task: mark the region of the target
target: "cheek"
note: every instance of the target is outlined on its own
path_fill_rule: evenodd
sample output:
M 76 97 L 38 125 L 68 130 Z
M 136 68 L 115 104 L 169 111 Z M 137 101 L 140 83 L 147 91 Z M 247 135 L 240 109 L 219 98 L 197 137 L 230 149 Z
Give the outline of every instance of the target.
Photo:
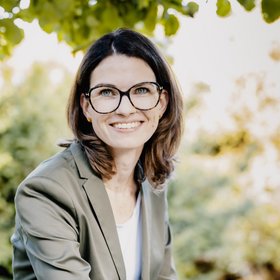
M 100 125 L 98 124 L 99 123 L 94 121 L 92 124 L 93 129 L 97 135 L 100 133 Z

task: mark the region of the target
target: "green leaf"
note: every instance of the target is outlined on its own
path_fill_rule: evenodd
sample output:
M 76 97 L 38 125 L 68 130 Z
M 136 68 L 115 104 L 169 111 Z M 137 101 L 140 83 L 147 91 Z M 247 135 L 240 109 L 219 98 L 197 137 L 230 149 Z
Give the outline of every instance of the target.
M 255 0 L 238 0 L 239 3 L 244 7 L 246 11 L 250 11 L 255 8 Z
M 74 11 L 75 9 L 75 0 L 62 0 L 64 1 L 59 0 L 55 0 L 54 2 L 53 0 L 53 6 L 55 6 L 55 8 L 65 16 L 65 14 L 69 14 L 69 13 Z
M 42 9 L 40 11 L 40 15 L 38 16 L 40 25 L 43 30 L 48 33 L 51 33 L 55 31 L 57 25 L 60 25 L 60 21 L 64 16 L 64 14 L 60 11 L 58 9 L 54 4 L 47 2 L 46 1 L 43 5 Z
M 105 33 L 107 31 L 111 31 L 115 29 L 123 26 L 123 22 L 121 17 L 119 15 L 118 11 L 115 6 L 111 6 L 104 10 L 101 16 L 101 21 L 103 25 Z
M 264 20 L 268 23 L 271 23 L 277 20 L 280 16 L 280 1 L 278 0 L 262 0 L 262 12 Z
M 91 26 L 96 26 L 98 24 L 98 20 L 93 16 L 92 15 L 88 15 L 86 18 L 86 21 L 87 25 L 93 27 Z
M 1 26 L 0 30 L 1 42 L 2 40 L 1 46 L 4 45 L 9 45 L 14 46 L 19 43 L 20 43 L 23 38 L 24 32 L 23 34 L 23 30 L 18 27 L 14 24 L 14 19 L 4 19 L 0 20 L 0 26 Z
M 224 17 L 229 15 L 231 11 L 231 2 L 230 4 L 229 0 L 217 0 L 216 6 L 217 8 L 216 12 L 218 16 Z
M 9 1 L 5 0 L 7 1 L 2 1 L 0 2 L 4 2 L 0 4 L 0 6 L 4 8 L 7 12 L 11 12 L 13 8 L 19 5 L 19 1 L 17 0 L 7 0 Z
M 33 10 L 31 6 L 30 8 L 22 10 L 17 14 L 17 17 L 20 18 L 25 21 L 30 23 L 36 18 L 36 14 Z
M 155 28 L 157 21 L 157 16 L 158 8 L 157 4 L 152 4 L 149 9 L 147 13 L 146 17 L 144 21 L 145 27 L 149 32 L 152 32 Z
M 191 17 L 194 17 L 195 13 L 197 13 L 199 9 L 199 5 L 197 3 L 193 2 L 189 2 L 186 6 L 183 7 L 183 14 Z
M 127 27 L 128 28 L 134 28 L 135 24 L 141 22 L 145 20 L 145 18 L 149 12 L 149 9 L 138 10 L 136 9 L 130 9 L 124 13 L 120 13 L 120 16 L 123 22 L 123 26 Z
M 23 30 L 18 27 L 14 24 L 14 20 L 13 18 L 9 18 L 7 19 L 0 19 L 0 60 L 2 60 L 7 57 L 11 55 L 14 47 L 21 42 L 24 36 L 24 34 Z
M 138 0 L 137 3 L 138 9 L 140 9 L 140 10 L 144 8 L 147 8 L 149 6 L 150 0 Z
M 165 21 L 164 19 L 164 25 L 165 35 L 168 36 L 174 35 L 177 31 L 180 25 L 178 18 L 174 15 L 173 14 L 168 14 L 166 17 Z

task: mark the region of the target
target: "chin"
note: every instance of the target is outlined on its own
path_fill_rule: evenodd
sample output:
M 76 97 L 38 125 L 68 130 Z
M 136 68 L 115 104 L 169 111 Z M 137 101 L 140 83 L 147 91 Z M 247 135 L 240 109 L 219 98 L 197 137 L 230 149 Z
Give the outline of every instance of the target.
M 137 150 L 141 149 L 141 151 L 144 145 L 144 142 L 139 143 L 135 143 L 135 141 L 131 142 L 123 141 L 121 143 L 117 143 L 115 142 L 110 145 L 109 145 L 112 149 L 117 150 Z

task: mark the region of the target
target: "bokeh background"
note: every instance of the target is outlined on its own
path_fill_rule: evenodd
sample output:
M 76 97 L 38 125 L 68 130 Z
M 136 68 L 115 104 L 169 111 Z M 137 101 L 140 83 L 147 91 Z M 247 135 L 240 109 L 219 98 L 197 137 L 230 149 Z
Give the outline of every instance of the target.
M 61 139 L 72 138 L 66 122 L 65 109 L 68 95 L 83 52 L 90 42 L 104 33 L 123 26 L 134 28 L 149 36 L 161 49 L 170 62 L 184 93 L 185 111 L 185 133 L 178 155 L 177 168 L 169 184 L 169 211 L 173 234 L 174 255 L 180 279 L 203 280 L 280 280 L 280 20 L 280 0 L 253 0 L 165 1 L 146 0 L 120 1 L 54 1 L 40 0 L 34 1 L 0 0 L 0 226 L 0 279 L 12 279 L 11 270 L 12 250 L 10 240 L 14 225 L 14 195 L 19 182 L 42 160 L 61 150 L 56 144 Z

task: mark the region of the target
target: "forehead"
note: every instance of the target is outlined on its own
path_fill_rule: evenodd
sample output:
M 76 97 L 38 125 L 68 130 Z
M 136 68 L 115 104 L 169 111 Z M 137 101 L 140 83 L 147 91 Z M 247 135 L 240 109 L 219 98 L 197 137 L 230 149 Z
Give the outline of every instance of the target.
M 156 81 L 155 75 L 153 71 L 149 65 L 143 60 L 139 58 L 134 57 L 130 57 L 123 55 L 114 54 L 108 57 L 101 61 L 97 67 L 92 71 L 90 78 L 90 85 L 95 86 L 102 83 L 111 84 L 125 89 L 137 83 L 148 81 Z

